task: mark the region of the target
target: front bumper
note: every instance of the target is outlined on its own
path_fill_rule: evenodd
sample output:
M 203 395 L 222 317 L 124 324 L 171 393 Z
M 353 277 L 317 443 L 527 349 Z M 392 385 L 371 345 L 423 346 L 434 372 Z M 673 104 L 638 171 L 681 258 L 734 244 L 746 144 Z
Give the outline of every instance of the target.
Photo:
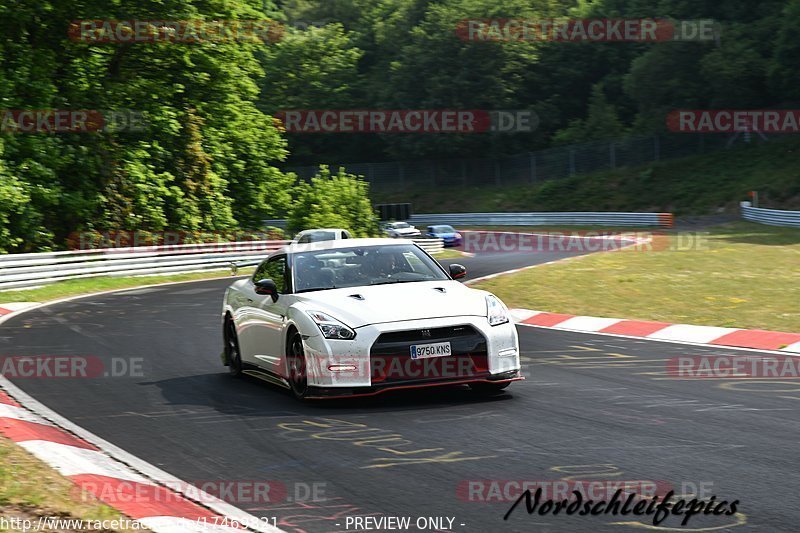
M 356 329 L 356 338 L 350 341 L 325 339 L 320 334 L 305 338 L 306 367 L 308 374 L 308 385 L 313 389 L 312 396 L 352 395 L 375 395 L 387 390 L 486 381 L 511 381 L 520 379 L 519 349 L 516 329 L 512 322 L 492 327 L 484 316 L 453 317 L 404 321 L 369 325 Z M 452 355 L 425 359 L 411 359 L 410 345 L 442 342 L 446 340 L 451 343 Z
M 500 384 L 523 380 L 519 370 L 488 376 L 482 379 L 473 378 L 467 379 L 459 379 L 437 380 L 425 382 L 409 382 L 405 384 L 394 383 L 367 387 L 330 387 L 310 386 L 305 399 L 348 398 L 367 397 L 374 396 L 391 391 L 462 385 L 472 383 L 485 383 Z

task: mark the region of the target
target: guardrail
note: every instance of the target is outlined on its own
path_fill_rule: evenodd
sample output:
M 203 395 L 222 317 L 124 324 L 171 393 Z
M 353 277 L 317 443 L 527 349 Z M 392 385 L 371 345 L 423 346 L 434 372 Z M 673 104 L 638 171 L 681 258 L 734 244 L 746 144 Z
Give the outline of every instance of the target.
M 800 228 L 800 211 L 786 211 L 752 207 L 745 205 L 741 205 L 741 212 L 742 218 L 749 221 L 767 225 L 789 227 L 796 227 Z
M 39 253 L 0 255 L 0 290 L 35 287 L 60 281 L 95 277 L 136 276 L 228 269 L 234 262 L 244 266 L 248 264 L 258 264 L 268 253 L 277 250 L 291 241 L 252 241 L 118 248 Z M 437 253 L 443 249 L 443 239 L 420 239 L 414 241 L 430 253 Z
M 589 212 L 522 212 L 518 213 L 463 213 L 441 214 L 413 214 L 407 222 L 422 225 L 444 224 L 468 226 L 493 225 L 516 226 L 561 225 L 613 226 L 624 227 L 672 227 L 674 220 L 673 214 L 669 213 Z M 262 222 L 267 226 L 286 228 L 286 219 L 270 219 Z
M 669 213 L 577 212 L 532 212 L 530 213 L 467 213 L 445 214 L 413 214 L 409 220 L 411 224 L 427 225 L 444 224 L 466 226 L 512 226 L 569 225 L 604 226 L 637 227 L 673 227 L 673 215 Z

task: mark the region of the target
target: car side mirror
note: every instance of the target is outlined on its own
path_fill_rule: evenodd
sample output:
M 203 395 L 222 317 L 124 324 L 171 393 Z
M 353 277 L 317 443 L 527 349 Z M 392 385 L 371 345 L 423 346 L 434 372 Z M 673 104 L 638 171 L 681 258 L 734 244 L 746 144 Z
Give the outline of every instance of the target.
M 273 302 L 277 301 L 279 296 L 277 286 L 272 279 L 263 279 L 255 282 L 255 293 L 262 295 L 268 295 L 272 297 Z
M 465 277 L 467 273 L 467 270 L 465 266 L 458 264 L 449 264 L 449 270 L 450 276 L 454 279 L 459 279 Z

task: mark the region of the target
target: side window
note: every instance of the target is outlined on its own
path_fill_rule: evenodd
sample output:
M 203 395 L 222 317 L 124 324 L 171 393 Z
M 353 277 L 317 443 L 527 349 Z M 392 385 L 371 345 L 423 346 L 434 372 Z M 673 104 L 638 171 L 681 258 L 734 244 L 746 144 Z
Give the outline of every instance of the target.
M 256 282 L 265 279 L 272 279 L 275 283 L 281 293 L 287 292 L 286 277 L 286 256 L 278 256 L 270 259 L 261 263 L 257 269 L 253 276 L 253 281 Z

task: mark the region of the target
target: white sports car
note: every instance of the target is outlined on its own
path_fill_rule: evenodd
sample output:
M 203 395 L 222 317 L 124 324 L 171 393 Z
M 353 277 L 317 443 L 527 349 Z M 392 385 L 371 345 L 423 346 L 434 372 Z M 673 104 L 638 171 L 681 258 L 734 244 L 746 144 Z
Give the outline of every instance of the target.
M 421 232 L 416 227 L 405 222 L 393 222 L 385 225 L 384 230 L 387 236 L 394 238 L 408 238 L 421 237 Z
M 521 378 L 517 332 L 504 303 L 488 292 L 469 288 L 454 280 L 464 277 L 467 269 L 460 265 L 450 265 L 449 272 L 415 243 L 386 239 L 350 239 L 290 245 L 271 255 L 259 265 L 252 277 L 236 281 L 225 292 L 222 317 L 225 346 L 222 358 L 234 376 L 248 374 L 287 388 L 299 399 L 339 396 L 369 396 L 393 389 L 468 384 L 477 391 L 494 392 Z

